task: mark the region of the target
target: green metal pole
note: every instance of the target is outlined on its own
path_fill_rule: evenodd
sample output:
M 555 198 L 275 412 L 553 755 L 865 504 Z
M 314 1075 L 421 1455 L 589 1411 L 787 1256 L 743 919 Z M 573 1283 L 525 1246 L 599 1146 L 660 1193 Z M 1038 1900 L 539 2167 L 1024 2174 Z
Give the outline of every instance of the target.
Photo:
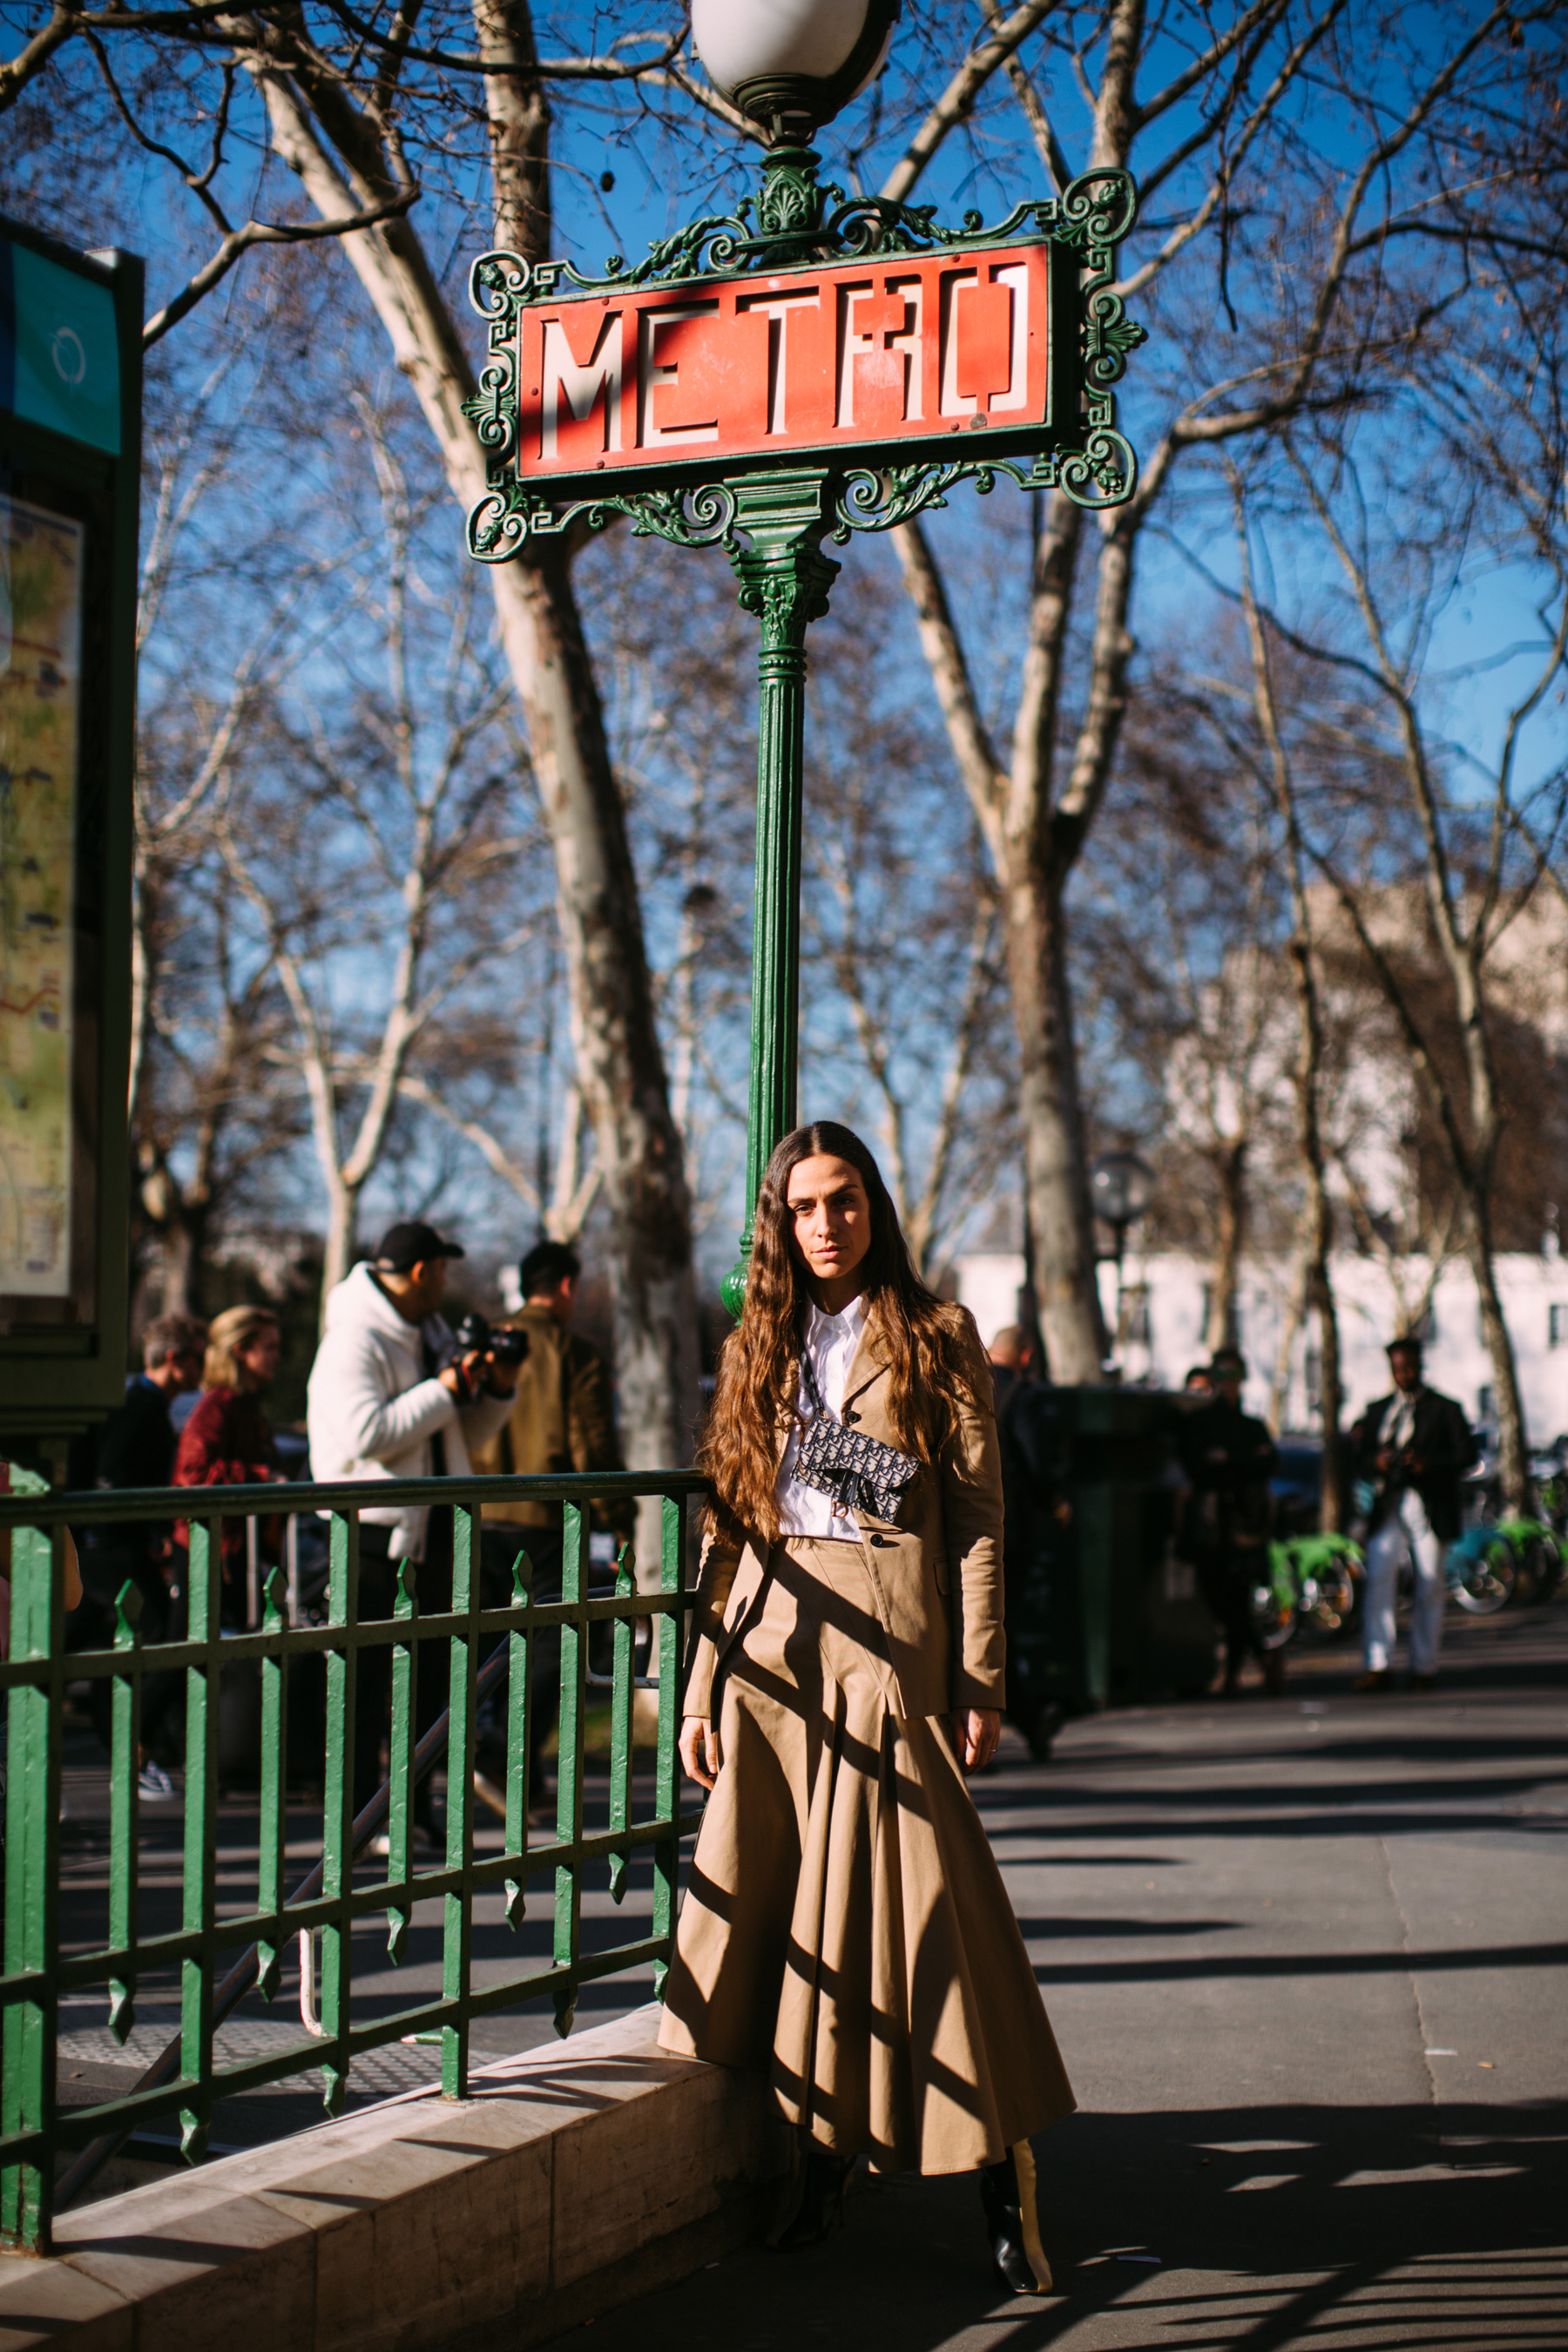
M 63 1708 L 63 1528 L 15 1529 L 10 1567 L 12 1656 L 49 1662 L 48 1680 L 12 1689 L 9 1705 L 4 1931 L 5 1973 L 30 1975 L 37 1981 L 27 1996 L 5 2006 L 0 2088 L 0 2127 L 7 2132 L 52 2131 L 56 2114 L 61 1740 Z M 32 2252 L 47 2253 L 53 2199 L 53 2166 L 35 2156 L 0 2171 L 0 2243 Z M 13 1467 L 10 1474 L 12 1492 L 47 1493 L 45 1480 Z
M 751 542 L 731 553 L 741 585 L 740 603 L 762 622 L 746 1221 L 739 1262 L 723 1282 L 724 1303 L 736 1320 L 742 1312 L 757 1193 L 772 1150 L 796 1122 L 802 814 L 807 626 L 827 612 L 830 588 L 840 566 L 822 553 L 820 542 L 829 525 L 826 471 L 799 471 L 732 481 L 736 527 Z

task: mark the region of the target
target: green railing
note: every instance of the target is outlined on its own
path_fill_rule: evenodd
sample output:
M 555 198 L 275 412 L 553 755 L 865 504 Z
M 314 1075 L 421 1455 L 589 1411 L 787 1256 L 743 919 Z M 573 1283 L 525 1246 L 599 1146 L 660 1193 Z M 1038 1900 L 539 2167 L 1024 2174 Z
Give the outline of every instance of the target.
M 462 1479 L 20 1496 L 0 1501 L 0 1527 L 13 1529 L 11 1655 L 0 1672 L 9 1707 L 0 2120 L 0 2240 L 34 2250 L 47 2248 L 51 2210 L 76 2192 L 107 2153 L 152 2119 L 177 2113 L 188 2161 L 203 2156 L 214 2101 L 321 2068 L 328 2114 L 339 2114 L 354 2056 L 416 2033 L 441 2032 L 441 2090 L 451 2099 L 467 2095 L 470 2021 L 533 1999 L 552 1997 L 557 2032 L 568 2032 L 583 1983 L 652 1961 L 658 1988 L 671 1951 L 680 1843 L 700 1818 L 679 1810 L 679 1670 L 689 1609 L 687 1505 L 704 1489 L 696 1473 Z M 144 1643 L 135 1585 L 121 1588 L 111 1648 L 65 1653 L 62 1601 L 63 1530 L 175 1518 L 190 1513 L 188 1638 Z M 62 1949 L 59 1916 L 62 1732 L 67 1683 L 111 1681 L 108 1942 L 93 1949 Z M 139 1930 L 138 1757 L 142 1685 L 149 1673 L 184 1670 L 186 1686 L 181 1927 L 145 1937 Z M 179 1968 L 180 2033 L 132 2094 L 87 2107 L 56 2105 L 57 2024 L 60 1995 L 102 1985 L 110 2032 L 122 2043 L 132 2032 L 139 1979 Z M 253 1659 L 261 1685 L 256 1907 L 220 1916 L 216 1899 L 217 1742 L 221 1673 Z M 288 1572 L 277 1566 L 258 1587 L 260 1623 L 239 1631 L 220 1625 L 222 1526 L 228 1519 L 330 1513 L 326 1622 L 293 1623 Z M 401 1570 L 393 1617 L 360 1618 L 358 1512 L 394 1504 L 452 1507 L 452 1609 L 421 1615 L 415 1570 Z M 415 1902 L 444 1898 L 441 1997 L 359 2023 L 352 2019 L 353 1928 L 370 1913 L 387 1914 L 391 1958 L 401 1959 Z M 321 1860 L 299 1886 L 284 1887 L 289 1668 L 310 1653 L 325 1658 Z M 322 1940 L 318 2031 L 262 2059 L 215 2066 L 214 2032 L 247 1990 L 274 1998 L 285 1946 L 310 1930 Z M 534 1601 L 525 1529 L 505 1529 L 518 1542 L 509 1604 L 483 1606 L 479 1568 L 483 1507 L 515 1500 L 563 1505 L 562 1599 Z M 552 1964 L 500 1983 L 472 1983 L 472 1897 L 500 1887 L 510 1925 L 520 1926 L 529 1881 L 548 1873 L 554 1882 Z M 662 1504 L 658 1591 L 637 1591 L 630 1552 L 622 1550 L 612 1592 L 589 1590 L 588 1506 L 656 1495 Z M 530 1652 L 538 1634 L 560 1627 L 560 1723 L 555 1832 L 530 1837 Z M 584 1954 L 581 1930 L 584 1867 L 604 1861 L 619 1903 L 634 1851 L 653 1855 L 652 1934 Z M 356 1819 L 352 1812 L 357 1663 L 371 1647 L 392 1648 L 389 1780 Z M 475 1718 L 490 1692 L 504 1706 L 507 1763 L 503 1852 L 475 1853 Z M 652 1812 L 634 1820 L 633 1710 L 637 1621 L 647 1621 L 658 1721 Z M 607 1681 L 610 1710 L 608 1827 L 584 1831 L 584 1724 L 590 1681 Z M 447 1774 L 446 1856 L 436 1867 L 415 1868 L 410 1843 L 416 1781 L 443 1758 Z M 416 1741 L 416 1675 L 444 1665 L 449 1713 Z M 609 1676 L 590 1675 L 590 1628 L 611 1624 Z M 388 1842 L 384 1871 L 363 1858 L 381 1831 Z M 57 2185 L 57 2154 L 82 2150 Z

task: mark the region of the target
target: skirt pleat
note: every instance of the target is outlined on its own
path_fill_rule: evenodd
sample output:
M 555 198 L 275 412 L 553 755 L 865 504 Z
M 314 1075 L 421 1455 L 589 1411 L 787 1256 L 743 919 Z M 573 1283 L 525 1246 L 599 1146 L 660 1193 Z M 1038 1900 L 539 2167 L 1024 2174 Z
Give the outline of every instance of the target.
M 767 2070 L 783 2113 L 820 2144 L 844 2154 L 868 2152 L 878 2168 L 943 2173 L 974 2169 L 1072 2109 L 1074 2102 L 1016 1918 L 966 1784 L 946 1717 L 904 1718 L 859 1545 L 791 1539 L 775 1549 L 761 1595 L 721 1665 L 721 1769 L 703 1819 L 666 1990 L 663 2046 L 719 2063 Z

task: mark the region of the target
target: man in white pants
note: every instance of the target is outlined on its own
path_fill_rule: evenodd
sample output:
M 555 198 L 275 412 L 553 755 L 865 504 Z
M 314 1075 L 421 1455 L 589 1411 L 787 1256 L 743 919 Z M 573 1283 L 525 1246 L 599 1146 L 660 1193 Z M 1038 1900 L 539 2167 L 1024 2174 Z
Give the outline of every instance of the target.
M 1392 1686 L 1392 1657 L 1395 1636 L 1395 1603 L 1399 1569 L 1408 1556 L 1415 1573 L 1410 1641 L 1410 1687 L 1417 1692 L 1435 1689 L 1445 1606 L 1447 1549 L 1461 1530 L 1460 1477 L 1476 1457 L 1475 1441 L 1460 1405 L 1424 1385 L 1421 1342 L 1400 1337 L 1387 1349 L 1395 1391 L 1370 1405 L 1352 1435 L 1353 1475 L 1373 1489 L 1363 1615 L 1363 1673 L 1352 1687 L 1361 1692 L 1384 1692 Z

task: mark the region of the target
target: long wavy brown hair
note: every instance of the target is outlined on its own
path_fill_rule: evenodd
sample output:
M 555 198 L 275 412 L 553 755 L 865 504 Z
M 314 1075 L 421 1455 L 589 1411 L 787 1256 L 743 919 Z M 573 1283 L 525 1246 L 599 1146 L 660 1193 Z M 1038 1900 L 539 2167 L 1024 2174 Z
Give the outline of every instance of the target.
M 779 1529 L 774 1489 L 781 1425 L 795 1410 L 802 1344 L 811 1297 L 806 1270 L 795 1239 L 787 1198 L 790 1173 L 805 1159 L 822 1154 L 844 1160 L 859 1173 L 870 1203 L 870 1244 L 863 1264 L 868 1321 L 889 1358 L 889 1418 L 902 1449 L 928 1463 L 944 1442 L 960 1408 L 991 1410 L 989 1389 L 980 1395 L 967 1317 L 928 1289 L 918 1274 L 873 1154 L 851 1129 L 828 1120 L 796 1129 L 777 1146 L 767 1163 L 756 1206 L 742 1319 L 725 1342 L 698 1460 L 715 1490 L 714 1527 L 773 1541 Z

